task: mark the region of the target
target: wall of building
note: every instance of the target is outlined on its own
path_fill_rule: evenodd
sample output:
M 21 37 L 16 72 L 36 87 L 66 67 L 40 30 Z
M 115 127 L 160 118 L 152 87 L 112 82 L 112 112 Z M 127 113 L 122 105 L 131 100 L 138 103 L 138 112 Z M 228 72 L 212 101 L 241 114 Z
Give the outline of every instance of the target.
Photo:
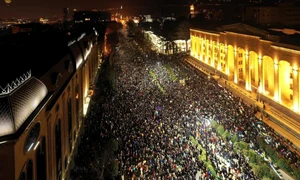
M 254 7 L 247 7 L 245 8 L 244 19 L 245 21 L 250 22 L 256 23 L 261 25 L 272 26 L 280 26 L 278 25 L 292 26 L 299 25 L 300 23 L 300 7 L 294 6 L 284 6 L 280 5 L 282 6 L 264 6 L 258 7 L 260 6 Z
M 15 179 L 15 174 L 14 169 L 15 165 L 14 156 L 14 142 L 9 142 L 4 145 L 0 144 L 0 157 L 1 161 L 0 166 L 0 179 Z
M 258 93 L 258 95 L 262 95 L 275 102 L 281 104 L 299 114 L 300 110 L 300 106 L 299 87 L 300 83 L 299 70 L 300 65 L 299 61 L 300 57 L 300 49 L 297 47 L 276 43 L 270 41 L 264 40 L 257 36 L 253 36 L 230 32 L 212 32 L 201 30 L 191 29 L 191 56 L 208 65 L 215 69 L 217 74 L 221 75 L 237 84 L 241 84 L 247 91 L 254 91 Z
M 63 74 L 65 73 L 71 73 L 67 69 L 61 69 L 62 67 L 66 67 L 66 63 L 70 61 L 70 56 L 64 57 L 52 70 L 48 72 L 48 77 L 43 77 L 41 78 L 47 85 L 49 89 L 56 90 L 52 94 L 51 100 L 46 104 L 44 108 L 28 127 L 14 144 L 10 146 L 5 146 L 7 150 L 0 151 L 0 157 L 2 162 L 2 156 L 6 156 L 10 159 L 6 162 L 12 161 L 12 164 L 8 163 L 4 165 L 13 169 L 13 173 L 10 173 L 11 169 L 6 171 L 3 179 L 14 179 L 18 180 L 24 173 L 26 177 L 26 169 L 29 160 L 32 160 L 33 168 L 33 173 L 34 179 L 47 179 L 51 180 L 60 179 L 67 179 L 69 172 L 72 167 L 73 156 L 77 148 L 83 128 L 84 118 L 87 112 L 90 99 L 93 93 L 92 87 L 99 67 L 98 52 L 98 45 L 94 39 L 91 37 L 85 40 L 93 42 L 86 58 L 76 70 L 75 62 L 73 62 L 75 71 L 68 75 Z M 24 146 L 27 140 L 28 135 L 36 123 L 40 123 L 40 130 L 37 141 L 29 152 L 24 152 Z M 51 78 L 54 72 L 61 72 L 62 76 L 62 83 L 55 87 L 52 84 Z M 45 155 L 45 162 L 38 163 L 42 161 L 37 160 L 37 154 Z M 42 145 L 42 138 L 45 137 L 45 144 Z M 45 171 L 45 178 L 42 178 L 42 171 Z M 43 145 L 45 146 L 43 153 L 40 153 Z M 59 157 L 59 153 L 61 153 L 60 159 Z

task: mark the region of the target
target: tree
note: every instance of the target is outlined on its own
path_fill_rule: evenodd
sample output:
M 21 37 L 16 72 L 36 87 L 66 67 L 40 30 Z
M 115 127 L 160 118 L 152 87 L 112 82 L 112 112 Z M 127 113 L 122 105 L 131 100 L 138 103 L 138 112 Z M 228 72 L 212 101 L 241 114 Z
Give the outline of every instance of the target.
M 239 138 L 238 140 L 238 137 L 236 133 L 234 133 L 231 137 L 231 141 L 234 142 L 238 142 Z
M 217 133 L 218 131 L 219 135 L 222 135 L 224 132 L 225 131 L 223 126 L 221 125 L 220 124 L 217 128 Z
M 101 162 L 100 171 L 101 169 L 99 176 L 102 180 L 103 179 L 105 170 L 114 160 L 114 154 L 118 149 L 118 142 L 117 140 L 113 138 L 109 138 L 106 142 L 104 146 L 103 150 L 100 156 L 100 160 L 99 161 Z
M 116 32 L 112 32 L 106 35 L 106 40 L 107 46 L 108 44 L 111 48 L 116 46 L 119 42 L 118 33 Z
M 177 38 L 178 39 L 185 40 L 186 48 L 186 53 L 188 49 L 188 44 L 187 42 L 190 38 L 190 23 L 186 20 L 181 20 L 183 21 L 179 21 L 175 31 L 175 35 Z
M 129 20 L 128 22 L 127 20 L 127 28 L 129 35 L 135 35 L 136 34 L 138 30 L 138 26 L 137 25 L 133 20 Z
M 167 41 L 171 41 L 176 40 L 175 31 L 176 24 L 174 20 L 166 20 L 163 22 L 162 29 L 162 36 L 166 38 Z
M 106 179 L 110 179 L 112 177 L 116 177 L 118 174 L 119 169 L 119 165 L 117 160 L 114 160 L 112 161 L 106 166 L 105 171 L 105 175 Z

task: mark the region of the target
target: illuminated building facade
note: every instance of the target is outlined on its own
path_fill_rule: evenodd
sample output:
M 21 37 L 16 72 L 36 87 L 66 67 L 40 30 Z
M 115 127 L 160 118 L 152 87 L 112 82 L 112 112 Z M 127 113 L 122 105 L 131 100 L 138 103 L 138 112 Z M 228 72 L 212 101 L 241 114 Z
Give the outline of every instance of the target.
M 169 41 L 166 41 L 164 37 L 155 35 L 152 31 L 144 31 L 144 36 L 151 41 L 152 45 L 152 50 L 159 52 L 157 53 L 168 54 L 172 54 L 180 52 L 186 52 L 190 50 L 190 39 L 186 40 L 188 41 L 182 40 L 174 40 L 173 42 Z
M 280 41 L 279 37 L 267 31 L 243 24 L 238 23 L 215 28 L 214 30 L 190 29 L 191 43 L 191 56 L 198 60 L 206 67 L 218 75 L 243 87 L 249 91 L 254 91 L 266 101 L 271 104 L 278 107 L 284 112 L 290 113 L 299 117 L 300 105 L 299 87 L 300 83 L 299 71 L 300 61 L 300 50 L 299 46 L 284 43 Z
M 89 102 L 93 92 L 92 88 L 99 66 L 98 56 L 99 46 L 97 42 L 97 32 L 93 30 L 88 33 L 81 33 L 77 35 L 67 35 L 60 33 L 48 33 L 29 38 L 27 34 L 23 38 L 24 42 L 17 44 L 13 44 L 9 45 L 4 42 L 5 46 L 1 47 L 2 53 L 10 54 L 10 59 L 6 59 L 7 62 L 2 67 L 2 69 L 13 69 L 10 67 L 17 67 L 17 69 L 6 74 L 1 74 L 0 99 L 0 179 L 19 180 L 44 180 L 67 179 L 71 167 L 73 156 L 77 148 L 83 128 L 84 118 L 87 111 Z M 22 39 L 19 35 L 18 40 Z M 27 43 L 25 47 L 23 43 Z

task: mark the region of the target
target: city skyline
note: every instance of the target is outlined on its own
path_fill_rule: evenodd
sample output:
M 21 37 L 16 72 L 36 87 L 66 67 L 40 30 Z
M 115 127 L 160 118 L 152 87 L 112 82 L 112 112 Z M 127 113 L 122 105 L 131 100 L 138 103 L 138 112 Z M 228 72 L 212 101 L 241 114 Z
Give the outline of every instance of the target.
M 6 4 L 4 0 L 0 4 L 0 18 L 30 18 L 49 17 L 57 15 L 63 15 L 63 8 L 69 7 L 71 13 L 73 9 L 82 10 L 87 10 L 113 8 L 118 8 L 122 6 L 126 9 L 126 6 L 152 5 L 156 5 L 162 2 L 157 0 L 149 1 L 138 1 L 122 0 L 104 1 L 87 0 L 83 1 L 75 0 L 76 1 L 66 0 L 62 1 L 58 0 L 43 0 L 43 2 L 36 0 L 32 0 L 22 1 L 12 0 L 10 4 Z M 183 0 L 179 1 L 184 2 Z

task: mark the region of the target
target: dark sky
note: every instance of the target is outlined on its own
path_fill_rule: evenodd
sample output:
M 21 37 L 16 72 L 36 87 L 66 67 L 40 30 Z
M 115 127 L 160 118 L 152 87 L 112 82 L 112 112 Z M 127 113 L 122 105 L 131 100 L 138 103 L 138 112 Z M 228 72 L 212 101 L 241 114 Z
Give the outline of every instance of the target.
M 164 3 L 183 3 L 189 0 L 12 0 L 10 6 L 5 5 L 5 0 L 0 0 L 0 18 L 8 18 L 13 17 L 18 18 L 23 17 L 28 18 L 32 18 L 47 17 L 55 15 L 62 15 L 64 7 L 69 7 L 71 11 L 75 8 L 79 10 L 83 10 L 100 9 L 111 7 L 120 7 L 122 4 L 125 9 L 127 5 L 128 6 L 132 6 L 141 5 L 145 6 L 149 5 L 153 6 L 154 5 L 158 5 Z
M 68 7 L 72 10 L 75 8 L 79 10 L 83 10 L 100 9 L 110 7 L 118 7 L 125 4 L 140 4 L 143 0 L 130 0 L 132 1 L 126 0 L 12 0 L 10 6 L 5 5 L 5 0 L 0 0 L 0 18 L 19 17 L 29 17 L 27 18 L 46 16 L 51 16 L 55 14 L 60 15 L 63 13 L 63 7 Z

